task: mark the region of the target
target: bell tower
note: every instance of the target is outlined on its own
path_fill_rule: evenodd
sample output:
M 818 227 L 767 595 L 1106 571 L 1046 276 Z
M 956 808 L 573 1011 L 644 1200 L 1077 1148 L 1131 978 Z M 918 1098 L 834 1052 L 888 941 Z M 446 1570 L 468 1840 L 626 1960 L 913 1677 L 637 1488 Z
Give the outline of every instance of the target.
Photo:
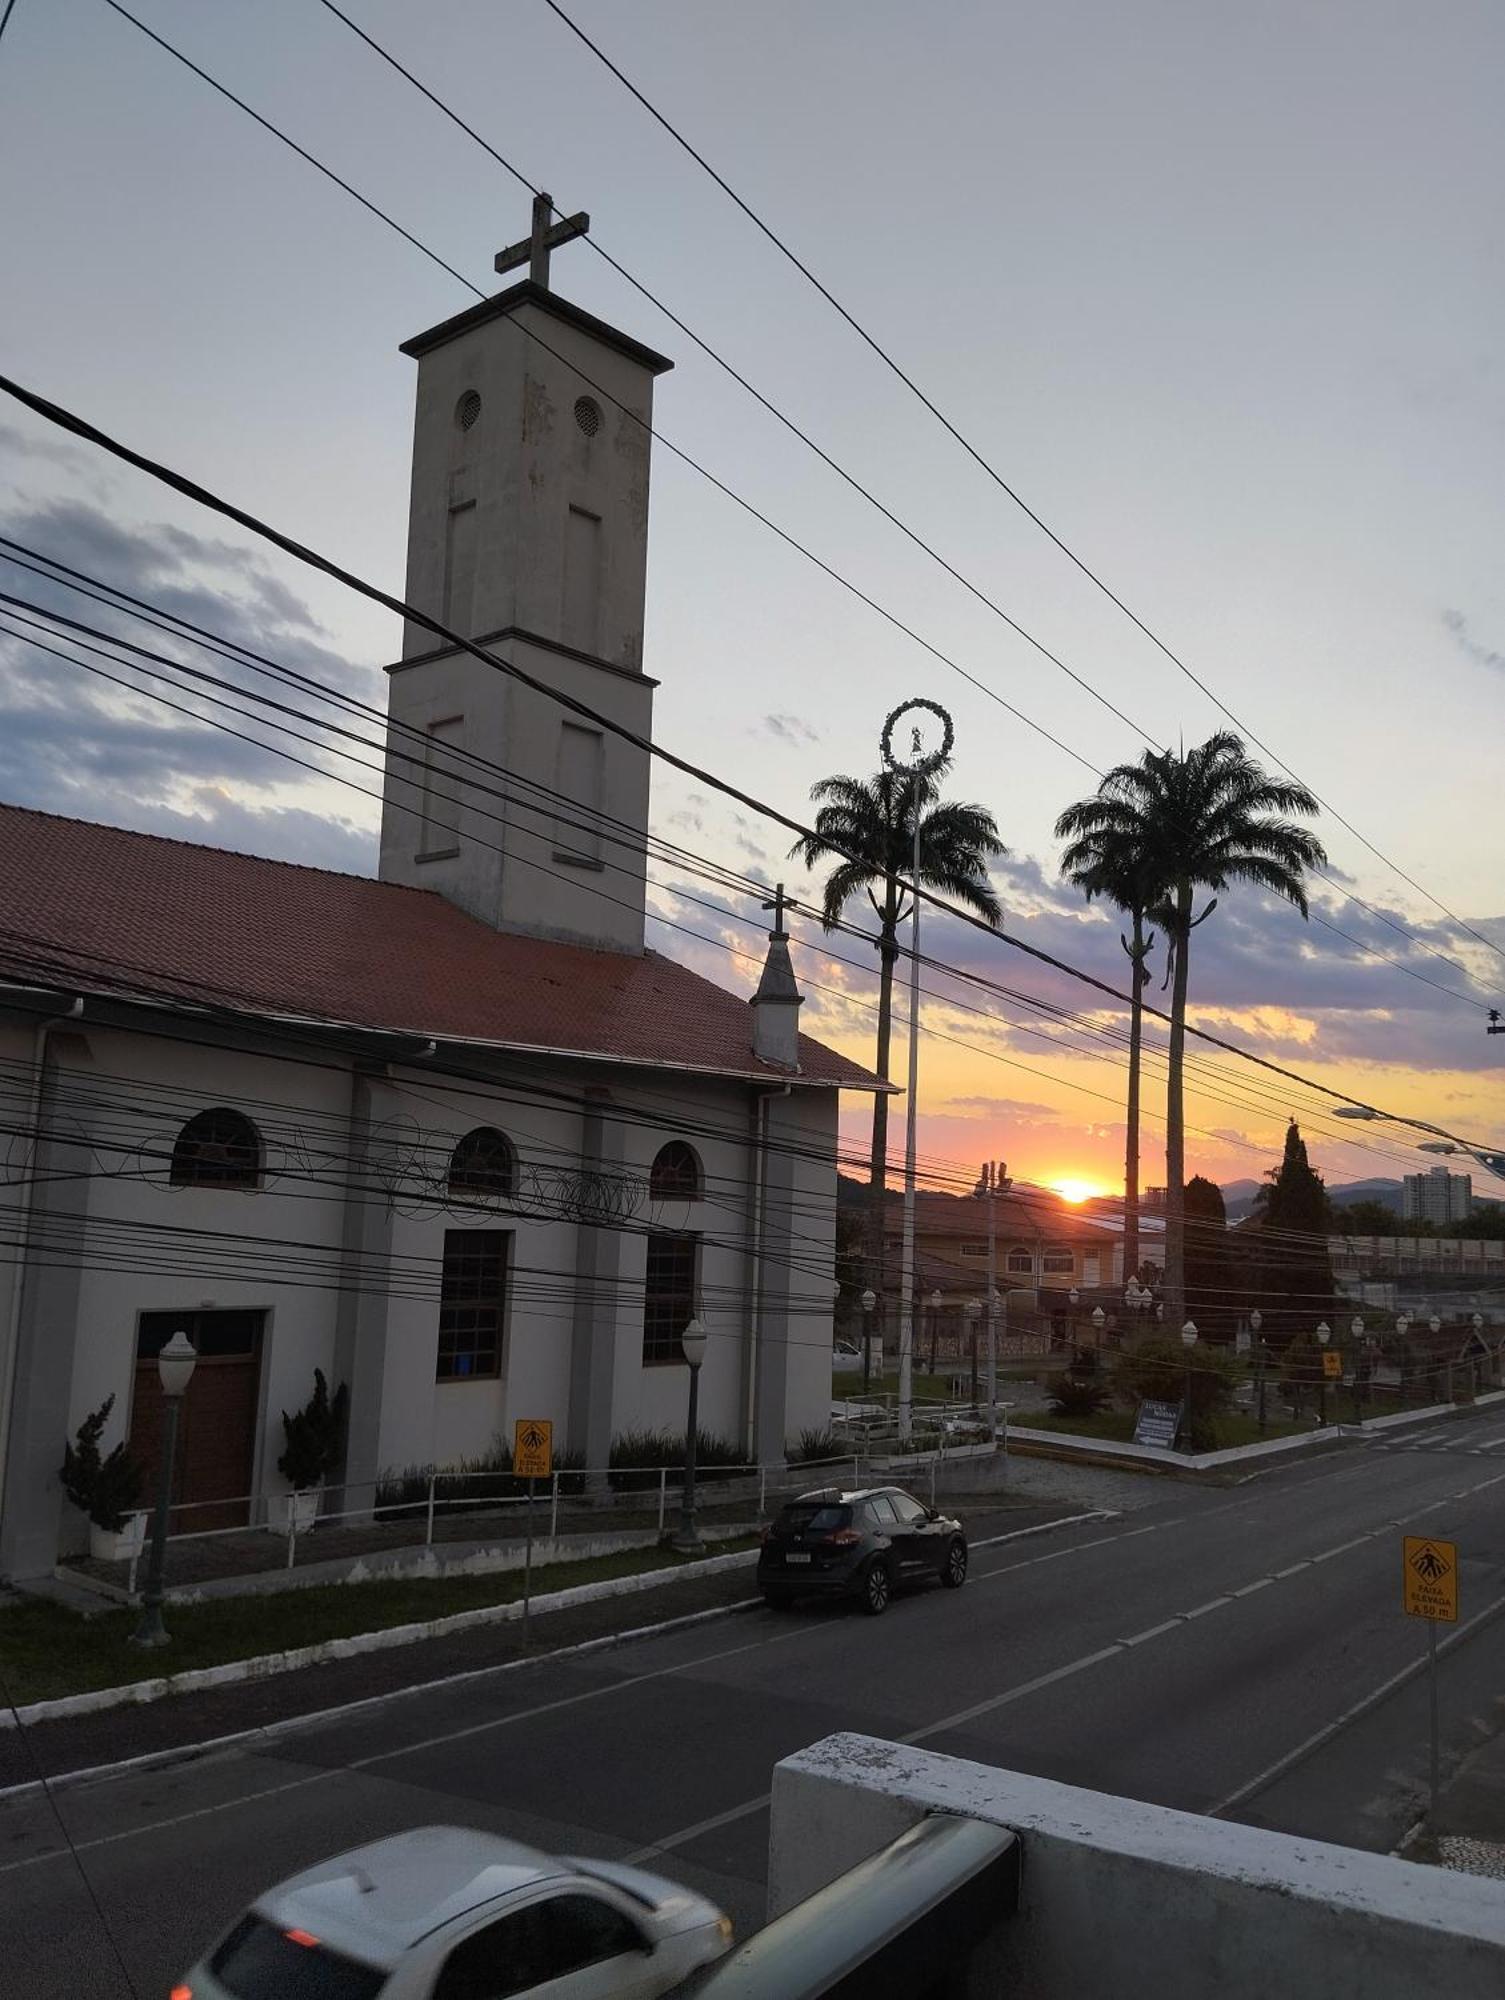
M 552 292 L 548 282 L 551 251 L 589 229 L 584 214 L 551 225 L 552 202 L 538 196 L 530 237 L 496 256 L 499 272 L 527 263 L 528 277 L 402 345 L 419 364 L 405 597 L 504 664 L 492 668 L 409 624 L 400 661 L 389 668 L 389 716 L 380 864 L 381 879 L 433 888 L 491 926 L 614 950 L 641 951 L 650 764 L 647 753 L 503 671 L 506 663 L 646 738 L 651 734 L 653 681 L 642 672 L 653 382 L 671 362 Z

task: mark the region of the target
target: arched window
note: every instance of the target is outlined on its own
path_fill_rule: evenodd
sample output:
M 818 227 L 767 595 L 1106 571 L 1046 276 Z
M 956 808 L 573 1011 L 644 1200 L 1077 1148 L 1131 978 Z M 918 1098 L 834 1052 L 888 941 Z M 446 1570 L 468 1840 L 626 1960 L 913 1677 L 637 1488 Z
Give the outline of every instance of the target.
M 654 1160 L 650 1175 L 650 1196 L 654 1199 L 697 1199 L 702 1191 L 702 1178 L 699 1160 L 689 1145 L 682 1141 L 673 1141 L 663 1147 Z
M 170 1185 L 230 1189 L 257 1189 L 261 1184 L 263 1160 L 261 1138 L 254 1124 L 241 1113 L 223 1106 L 196 1114 L 182 1128 L 173 1147 L 170 1171 Z
M 501 1132 L 490 1126 L 472 1129 L 459 1141 L 452 1155 L 448 1179 L 449 1194 L 462 1200 L 487 1201 L 514 1194 L 516 1187 L 516 1159 L 511 1143 Z
M 1034 1269 L 1032 1253 L 1028 1247 L 1017 1246 L 1009 1250 L 1006 1261 L 1007 1273 L 1028 1275 L 1032 1274 Z

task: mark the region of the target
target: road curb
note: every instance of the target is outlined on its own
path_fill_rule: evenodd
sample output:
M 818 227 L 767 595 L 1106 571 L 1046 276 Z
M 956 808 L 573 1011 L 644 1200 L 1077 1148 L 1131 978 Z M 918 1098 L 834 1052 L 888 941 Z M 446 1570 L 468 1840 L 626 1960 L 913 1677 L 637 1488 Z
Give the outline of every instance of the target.
M 252 1743 L 271 1743 L 284 1736 L 409 1697 L 434 1693 L 488 1677 L 608 1650 L 639 1640 L 654 1638 L 760 1608 L 762 1599 L 754 1597 L 604 1634 L 544 1652 L 465 1669 L 347 1701 L 206 1738 L 0 1787 L 0 1804 L 43 1792 L 50 1794 L 129 1773 L 165 1769 Z M 973 1547 L 991 1547 L 1089 1521 L 1116 1518 L 1113 1510 L 1093 1510 L 1048 1520 L 979 1541 Z M 45 1703 L 14 1712 L 26 1719 Z M 743 1559 L 756 1559 L 757 1551 L 737 1552 Z M 708 1565 L 696 1564 L 687 1573 L 696 1574 Z M 726 1567 L 734 1566 L 727 1558 L 712 1558 Z M 645 1573 L 660 1581 L 665 1571 Z
M 122 1706 L 149 1704 L 177 1694 L 216 1688 L 443 1637 L 484 1626 L 520 1620 L 524 1611 L 521 1598 L 438 1617 L 220 1664 L 0 1710 L 0 1730 L 21 1730 L 34 1724 L 90 1714 Z M 709 1557 L 690 1564 L 662 1567 L 570 1587 L 531 1598 L 531 1611 L 540 1614 L 655 1588 L 679 1576 L 703 1576 L 756 1563 L 757 1549 Z

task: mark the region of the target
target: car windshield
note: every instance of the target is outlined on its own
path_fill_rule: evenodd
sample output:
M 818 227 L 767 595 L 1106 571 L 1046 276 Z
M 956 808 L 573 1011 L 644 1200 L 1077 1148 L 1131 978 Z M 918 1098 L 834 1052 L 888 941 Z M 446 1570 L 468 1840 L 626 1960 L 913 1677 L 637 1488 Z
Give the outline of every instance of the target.
M 387 1973 L 337 1953 L 305 1931 L 281 1929 L 253 1913 L 243 1918 L 210 1960 L 210 1971 L 233 2000 L 375 2000 L 387 1980 Z
M 832 1503 L 801 1502 L 788 1505 L 782 1510 L 776 1525 L 778 1531 L 797 1534 L 830 1532 L 851 1524 L 852 1511 L 849 1506 Z

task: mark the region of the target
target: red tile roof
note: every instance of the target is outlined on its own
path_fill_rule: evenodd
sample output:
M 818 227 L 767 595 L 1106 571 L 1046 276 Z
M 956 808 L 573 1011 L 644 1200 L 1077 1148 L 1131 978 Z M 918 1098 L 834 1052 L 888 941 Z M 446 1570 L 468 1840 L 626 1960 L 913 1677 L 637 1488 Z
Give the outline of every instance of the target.
M 495 931 L 426 891 L 0 805 L 0 978 L 431 1038 L 781 1081 L 787 1073 L 757 1059 L 752 1048 L 753 1015 L 746 1001 L 664 957 L 607 952 Z M 863 1068 L 807 1036 L 800 1036 L 800 1084 L 871 1089 L 876 1082 Z

